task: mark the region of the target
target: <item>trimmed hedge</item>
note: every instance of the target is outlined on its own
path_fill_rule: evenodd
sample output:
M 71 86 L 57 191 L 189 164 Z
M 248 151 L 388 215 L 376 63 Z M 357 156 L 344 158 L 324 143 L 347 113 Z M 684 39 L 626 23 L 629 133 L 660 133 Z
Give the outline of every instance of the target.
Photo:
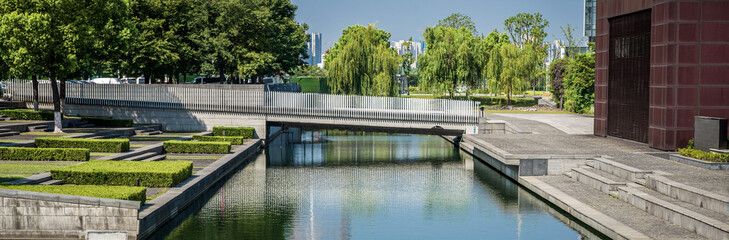
M 255 129 L 251 127 L 213 127 L 213 135 L 216 136 L 235 136 L 244 137 L 250 139 L 252 139 L 254 135 L 255 131 Z
M 88 161 L 90 157 L 90 152 L 88 149 L 78 148 L 31 148 L 9 147 L 0 147 L 0 160 L 22 160 L 45 161 Z
M 230 152 L 231 148 L 231 142 L 210 142 L 188 141 L 181 141 L 172 140 L 163 142 L 163 147 L 166 153 L 192 153 L 215 154 L 226 154 Z
M 228 142 L 234 145 L 241 145 L 244 143 L 247 138 L 243 137 L 231 136 L 211 136 L 193 135 L 193 140 L 201 141 L 206 142 Z
M 710 152 L 707 152 L 699 150 L 688 148 L 682 148 L 676 150 L 684 156 L 685 156 L 706 161 L 715 162 L 729 162 L 729 154 L 722 154 Z
M 94 152 L 125 152 L 130 150 L 130 143 L 129 139 L 88 139 L 74 138 L 52 137 L 41 137 L 35 139 L 35 145 L 39 148 L 84 148 Z
M 82 185 L 0 185 L 0 188 L 5 189 L 26 191 L 59 194 L 80 196 L 126 200 L 140 201 L 143 205 L 146 200 L 146 187 L 114 186 Z
M 5 110 L 0 110 L 0 114 L 16 119 L 23 120 L 54 120 L 53 111 L 38 111 L 19 109 L 7 109 Z
M 133 125 L 133 120 L 131 119 L 112 119 L 93 117 L 82 117 L 81 120 L 98 126 L 107 127 L 132 127 Z
M 52 178 L 62 180 L 66 183 L 84 185 L 104 185 L 135 186 L 138 178 L 140 186 L 149 187 L 173 187 L 192 175 L 193 161 L 152 161 L 148 162 L 130 161 L 114 161 L 92 160 L 89 162 L 51 171 Z

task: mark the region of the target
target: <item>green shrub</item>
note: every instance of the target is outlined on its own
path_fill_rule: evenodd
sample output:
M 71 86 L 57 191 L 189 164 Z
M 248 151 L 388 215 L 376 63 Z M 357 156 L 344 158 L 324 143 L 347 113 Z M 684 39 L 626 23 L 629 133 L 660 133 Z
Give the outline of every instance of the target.
M 152 187 L 173 187 L 191 176 L 192 170 L 193 162 L 189 161 L 152 161 L 148 162 L 128 161 L 113 161 L 91 160 L 89 162 L 51 171 L 52 178 L 62 180 L 66 183 L 84 185 L 109 185 L 132 186 L 136 186 L 136 180 L 139 179 L 139 186 Z
M 216 154 L 225 154 L 230 152 L 231 148 L 231 142 L 211 142 L 181 141 L 171 140 L 163 142 L 163 147 L 166 153 L 193 153 Z
M 52 111 L 37 111 L 21 109 L 8 109 L 4 110 L 0 110 L 0 114 L 16 119 L 23 120 L 53 120 L 54 116 Z
M 694 149 L 694 139 L 690 139 L 692 140 L 689 140 L 687 148 L 690 149 Z
M 133 125 L 133 120 L 129 119 L 109 119 L 105 118 L 89 117 L 82 117 L 81 120 L 97 126 L 108 127 L 132 127 Z
M 27 191 L 47 193 L 81 196 L 103 198 L 139 201 L 143 204 L 146 200 L 146 187 L 114 186 L 82 185 L 0 185 L 0 188 L 5 189 Z
M 246 137 L 226 136 L 211 136 L 193 135 L 193 140 L 195 140 L 207 142 L 228 142 L 234 145 L 242 145 L 245 141 Z
M 52 137 L 41 137 L 35 139 L 35 145 L 39 148 L 85 148 L 95 152 L 125 152 L 130 150 L 130 143 L 129 139 L 88 139 L 74 138 Z
M 685 156 L 697 159 L 713 162 L 729 162 L 729 154 L 722 154 L 710 152 L 707 152 L 699 150 L 688 148 L 681 148 L 676 150 L 684 156 Z
M 88 161 L 90 157 L 90 152 L 88 149 L 78 148 L 31 148 L 9 147 L 0 147 L 0 160 L 22 160 L 45 161 Z
M 238 136 L 248 138 L 253 138 L 255 131 L 255 129 L 251 127 L 213 127 L 213 135 L 216 136 Z

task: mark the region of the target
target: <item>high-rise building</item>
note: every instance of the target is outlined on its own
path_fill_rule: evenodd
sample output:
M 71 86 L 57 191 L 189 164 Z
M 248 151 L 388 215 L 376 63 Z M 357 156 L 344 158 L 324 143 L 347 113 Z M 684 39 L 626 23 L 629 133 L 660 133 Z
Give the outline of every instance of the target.
M 409 53 L 410 52 L 412 52 L 414 60 L 415 60 L 411 65 L 411 67 L 416 68 L 417 68 L 417 59 L 419 55 L 425 53 L 426 43 L 420 41 L 412 41 L 410 45 Z M 391 47 L 397 50 L 398 54 L 402 55 L 408 53 L 408 49 L 406 44 L 407 40 L 401 40 L 399 41 L 391 41 L 390 44 Z
M 596 0 L 584 0 L 584 16 L 583 20 L 584 26 L 584 34 L 588 39 L 589 42 L 595 42 L 596 34 Z
M 322 48 L 321 33 L 311 33 L 310 36 L 311 36 L 310 40 L 307 44 L 307 53 L 309 57 L 302 60 L 311 66 L 316 66 L 322 62 Z

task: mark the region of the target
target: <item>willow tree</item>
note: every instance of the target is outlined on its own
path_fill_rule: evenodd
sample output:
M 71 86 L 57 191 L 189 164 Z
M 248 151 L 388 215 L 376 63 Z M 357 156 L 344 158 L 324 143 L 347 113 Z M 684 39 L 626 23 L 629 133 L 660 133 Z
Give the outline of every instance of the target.
M 511 44 L 504 44 L 494 49 L 488 66 L 490 76 L 495 80 L 495 84 L 498 84 L 500 89 L 507 95 L 507 105 L 511 104 L 510 98 L 513 92 L 521 90 L 526 83 L 525 81 L 530 77 L 530 70 L 534 64 L 536 52 L 531 48 L 519 48 L 518 46 Z
M 474 38 L 470 30 L 463 27 L 459 29 L 440 27 L 428 27 L 425 31 L 424 36 L 428 46 L 425 52 L 418 58 L 419 66 L 419 72 L 421 76 L 421 88 L 440 93 L 447 93 L 452 99 L 458 87 L 467 87 L 467 93 L 473 88 L 478 86 L 482 77 L 484 58 L 478 56 L 484 52 L 479 50 L 479 44 L 478 39 Z
M 343 30 L 343 34 L 335 45 L 326 56 L 325 67 L 327 71 L 327 79 L 331 94 L 348 94 L 374 96 L 394 96 L 398 93 L 395 78 L 401 59 L 395 50 L 389 46 L 390 33 L 377 28 L 373 25 L 364 26 L 356 25 Z

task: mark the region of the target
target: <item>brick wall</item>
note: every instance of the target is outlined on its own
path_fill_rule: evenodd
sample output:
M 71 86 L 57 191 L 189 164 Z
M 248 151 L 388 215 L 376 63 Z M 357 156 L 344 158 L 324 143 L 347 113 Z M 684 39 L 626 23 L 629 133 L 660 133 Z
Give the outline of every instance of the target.
M 694 116 L 705 116 L 729 118 L 729 0 L 597 0 L 596 76 L 595 98 L 595 135 L 607 136 L 608 80 L 609 33 L 608 18 L 650 9 L 652 14 L 651 35 L 651 54 L 650 93 L 650 103 L 648 144 L 652 147 L 667 150 L 684 147 L 693 136 Z

